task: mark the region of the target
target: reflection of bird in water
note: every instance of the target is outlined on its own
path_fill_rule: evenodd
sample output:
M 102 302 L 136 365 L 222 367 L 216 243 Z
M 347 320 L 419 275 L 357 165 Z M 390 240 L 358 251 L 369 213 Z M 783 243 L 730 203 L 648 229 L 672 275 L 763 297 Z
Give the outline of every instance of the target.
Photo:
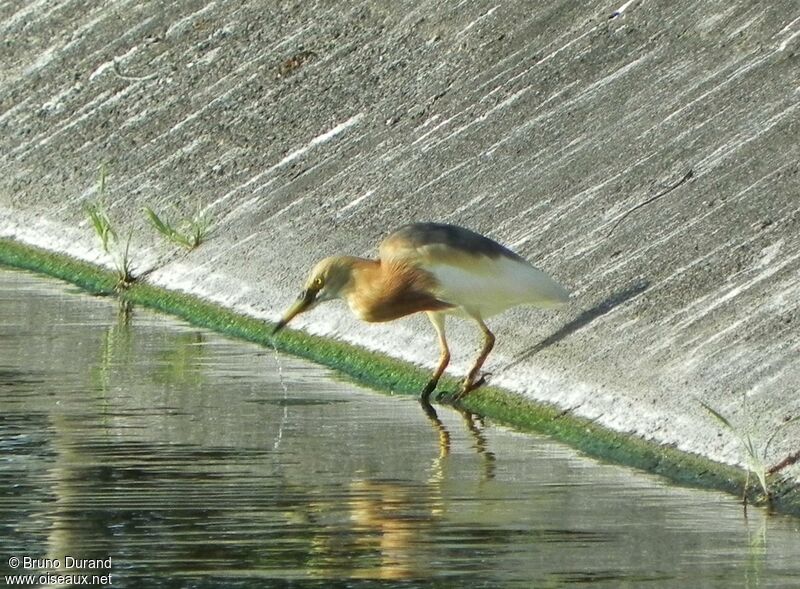
M 496 456 L 488 448 L 487 440 L 482 430 L 484 423 L 482 418 L 462 407 L 457 405 L 453 407 L 462 415 L 467 428 L 474 440 L 473 447 L 483 459 L 484 473 L 484 480 L 494 480 Z M 420 403 L 426 415 L 437 431 L 439 444 L 439 455 L 434 462 L 435 478 L 442 478 L 442 461 L 449 455 L 451 438 L 450 434 L 434 408 L 426 399 L 421 399 Z
M 450 442 L 451 440 L 450 433 L 439 418 L 435 410 L 428 400 L 424 398 L 420 400 L 421 407 L 436 430 L 438 435 L 439 455 L 435 462 L 435 470 L 439 472 L 442 459 L 448 456 L 450 452 Z
M 483 336 L 482 350 L 465 378 L 458 396 L 465 395 L 485 382 L 480 371 L 495 342 L 495 337 L 484 322 L 486 318 L 518 305 L 530 305 L 543 308 L 560 306 L 568 301 L 568 292 L 547 275 L 507 248 L 488 238 L 459 226 L 430 223 L 417 223 L 402 227 L 390 235 L 380 244 L 378 261 L 342 255 L 326 258 L 314 267 L 299 298 L 286 312 L 273 331 L 278 332 L 295 316 L 326 300 L 344 298 L 354 313 L 366 322 L 388 321 L 425 310 L 437 333 L 441 351 L 438 367 L 421 393 L 426 400 L 433 391 L 451 359 L 445 333 L 445 318 L 448 313 L 470 318 L 477 324 Z
M 433 464 L 433 472 L 420 481 L 397 478 L 356 478 L 346 483 L 342 489 L 332 492 L 326 487 L 299 509 L 314 523 L 310 527 L 316 531 L 312 539 L 308 569 L 313 576 L 329 579 L 344 574 L 353 579 L 392 580 L 396 581 L 429 580 L 431 576 L 430 548 L 442 534 L 442 525 L 448 526 L 448 507 L 454 498 L 447 489 L 451 487 L 444 466 L 450 453 L 450 434 L 434 408 L 426 399 L 419 402 L 439 435 L 440 452 Z M 453 407 L 463 418 L 474 441 L 472 445 L 481 457 L 484 471 L 481 483 L 494 478 L 495 457 L 488 447 L 479 417 L 460 407 Z
M 337 578 L 384 580 L 430 579 L 429 549 L 437 535 L 437 530 L 446 510 L 440 482 L 418 482 L 395 479 L 356 478 L 334 493 L 328 488 L 310 501 L 303 502 L 303 508 L 312 521 L 309 529 L 314 531 L 305 567 L 312 576 L 329 580 Z
M 357 567 L 351 575 L 356 578 L 364 578 L 401 580 L 425 577 L 425 556 L 426 542 L 442 512 L 440 489 L 434 486 L 415 485 L 389 480 L 356 480 L 351 483 L 348 504 L 357 542 L 351 548 L 351 558 Z

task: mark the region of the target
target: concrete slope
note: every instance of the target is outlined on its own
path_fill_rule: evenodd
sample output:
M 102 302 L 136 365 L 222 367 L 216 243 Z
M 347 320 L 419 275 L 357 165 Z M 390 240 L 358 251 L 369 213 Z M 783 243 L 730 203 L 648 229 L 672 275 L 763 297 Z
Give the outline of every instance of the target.
M 699 401 L 714 407 L 762 444 L 782 422 L 800 413 L 800 55 L 800 8 L 796 1 L 574 3 L 570 2 L 241 2 L 170 0 L 155 3 L 24 0 L 0 5 L 0 234 L 85 258 L 107 262 L 85 218 L 84 203 L 98 198 L 98 169 L 108 169 L 105 201 L 118 226 L 131 231 L 134 265 L 156 283 L 193 292 L 271 319 L 293 299 L 313 261 L 336 252 L 369 256 L 389 230 L 411 220 L 437 220 L 465 225 L 506 244 L 569 287 L 575 301 L 567 312 L 513 311 L 492 320 L 498 343 L 488 365 L 494 383 L 595 419 L 606 425 L 729 462 L 743 461 L 732 433 L 720 430 Z M 432 329 L 419 317 L 385 325 L 360 325 L 340 303 L 298 318 L 297 325 L 433 366 L 437 353 Z M 188 255 L 177 253 L 147 226 L 143 205 L 175 218 L 201 207 L 216 223 L 210 240 Z M 477 338 L 472 325 L 453 323 L 454 374 L 463 372 L 475 353 Z M 769 464 L 798 451 L 796 423 L 777 435 L 769 447 Z

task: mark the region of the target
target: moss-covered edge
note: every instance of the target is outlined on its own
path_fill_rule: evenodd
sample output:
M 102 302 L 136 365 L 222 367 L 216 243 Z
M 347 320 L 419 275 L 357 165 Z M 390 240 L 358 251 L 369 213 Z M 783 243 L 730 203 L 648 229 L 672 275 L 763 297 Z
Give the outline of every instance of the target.
M 497 387 L 486 386 L 471 394 L 464 403 L 466 409 L 521 431 L 541 433 L 568 444 L 589 456 L 655 473 L 680 484 L 721 490 L 740 495 L 745 481 L 745 471 L 631 435 L 616 432 L 548 405 L 538 403 Z M 295 355 L 331 367 L 368 386 L 393 393 L 417 394 L 429 377 L 428 373 L 413 365 L 342 342 L 287 329 L 277 338 L 272 337 L 270 324 L 187 294 L 137 282 L 118 294 L 128 301 L 180 317 L 193 324 Z M 0 239 L 0 264 L 35 271 L 67 281 L 95 294 L 115 294 L 116 279 L 113 272 L 89 263 L 7 239 Z M 774 494 L 772 509 L 800 517 L 800 489 L 776 475 L 770 481 Z M 758 489 L 751 484 L 749 502 L 758 501 Z M 445 387 L 457 384 L 445 381 Z

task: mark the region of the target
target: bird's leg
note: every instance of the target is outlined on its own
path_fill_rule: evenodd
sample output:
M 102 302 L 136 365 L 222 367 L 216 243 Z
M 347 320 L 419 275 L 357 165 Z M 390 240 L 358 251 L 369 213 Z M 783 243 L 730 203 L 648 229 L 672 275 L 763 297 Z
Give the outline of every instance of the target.
M 478 324 L 483 334 L 483 346 L 480 353 L 468 375 L 464 381 L 462 388 L 456 399 L 461 399 L 473 390 L 482 385 L 485 381 L 485 377 L 478 377 L 483 364 L 493 348 L 495 341 L 495 337 L 480 317 L 473 317 Z
M 488 481 L 495 477 L 495 466 L 496 458 L 494 453 L 489 450 L 487 441 L 482 429 L 484 425 L 483 421 L 481 417 L 457 405 L 456 408 L 462 416 L 468 429 L 474 440 L 473 446 L 484 461 L 485 477 Z
M 448 455 L 450 451 L 450 434 L 439 418 L 434 408 L 426 398 L 420 398 L 420 404 L 426 415 L 437 431 L 440 452 L 438 460 L 442 459 Z
M 450 359 L 450 354 L 445 334 L 444 322 L 445 318 L 443 314 L 435 312 L 426 312 L 427 315 L 434 327 L 436 331 L 440 348 L 440 354 L 439 363 L 431 379 L 424 388 L 421 394 L 421 399 L 425 401 L 429 399 L 431 393 L 435 390 L 439 380 L 449 363 Z

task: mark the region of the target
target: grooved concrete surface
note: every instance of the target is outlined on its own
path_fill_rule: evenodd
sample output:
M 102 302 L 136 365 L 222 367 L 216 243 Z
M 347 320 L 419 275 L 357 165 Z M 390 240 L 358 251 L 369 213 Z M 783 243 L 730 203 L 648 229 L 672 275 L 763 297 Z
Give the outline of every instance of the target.
M 800 5 L 795 1 L 624 2 L 338 2 L 17 0 L 0 3 L 0 235 L 105 263 L 82 207 L 98 197 L 98 169 L 107 164 L 107 209 L 123 233 L 133 230 L 131 252 L 136 268 L 155 283 L 196 293 L 271 319 L 293 299 L 313 261 L 336 252 L 369 256 L 389 230 L 411 220 L 437 220 L 465 225 L 501 241 L 556 277 L 575 294 L 568 311 L 514 310 L 491 321 L 499 340 L 487 366 L 494 383 L 595 419 L 606 425 L 730 462 L 743 460 L 737 441 L 699 406 L 702 398 L 762 444 L 781 422 L 800 413 L 800 55 Z M 436 357 L 435 337 L 423 316 L 385 325 L 360 325 L 342 304 L 330 304 L 297 320 L 297 325 L 432 366 Z M 199 249 L 186 255 L 159 240 L 141 213 L 147 205 L 174 219 L 202 206 L 215 222 L 215 233 Z M 450 322 L 455 374 L 463 371 L 476 353 L 477 339 L 471 324 Z M 769 447 L 769 464 L 798 451 L 799 424 L 778 433 Z M 664 194 L 692 169 L 693 177 Z

